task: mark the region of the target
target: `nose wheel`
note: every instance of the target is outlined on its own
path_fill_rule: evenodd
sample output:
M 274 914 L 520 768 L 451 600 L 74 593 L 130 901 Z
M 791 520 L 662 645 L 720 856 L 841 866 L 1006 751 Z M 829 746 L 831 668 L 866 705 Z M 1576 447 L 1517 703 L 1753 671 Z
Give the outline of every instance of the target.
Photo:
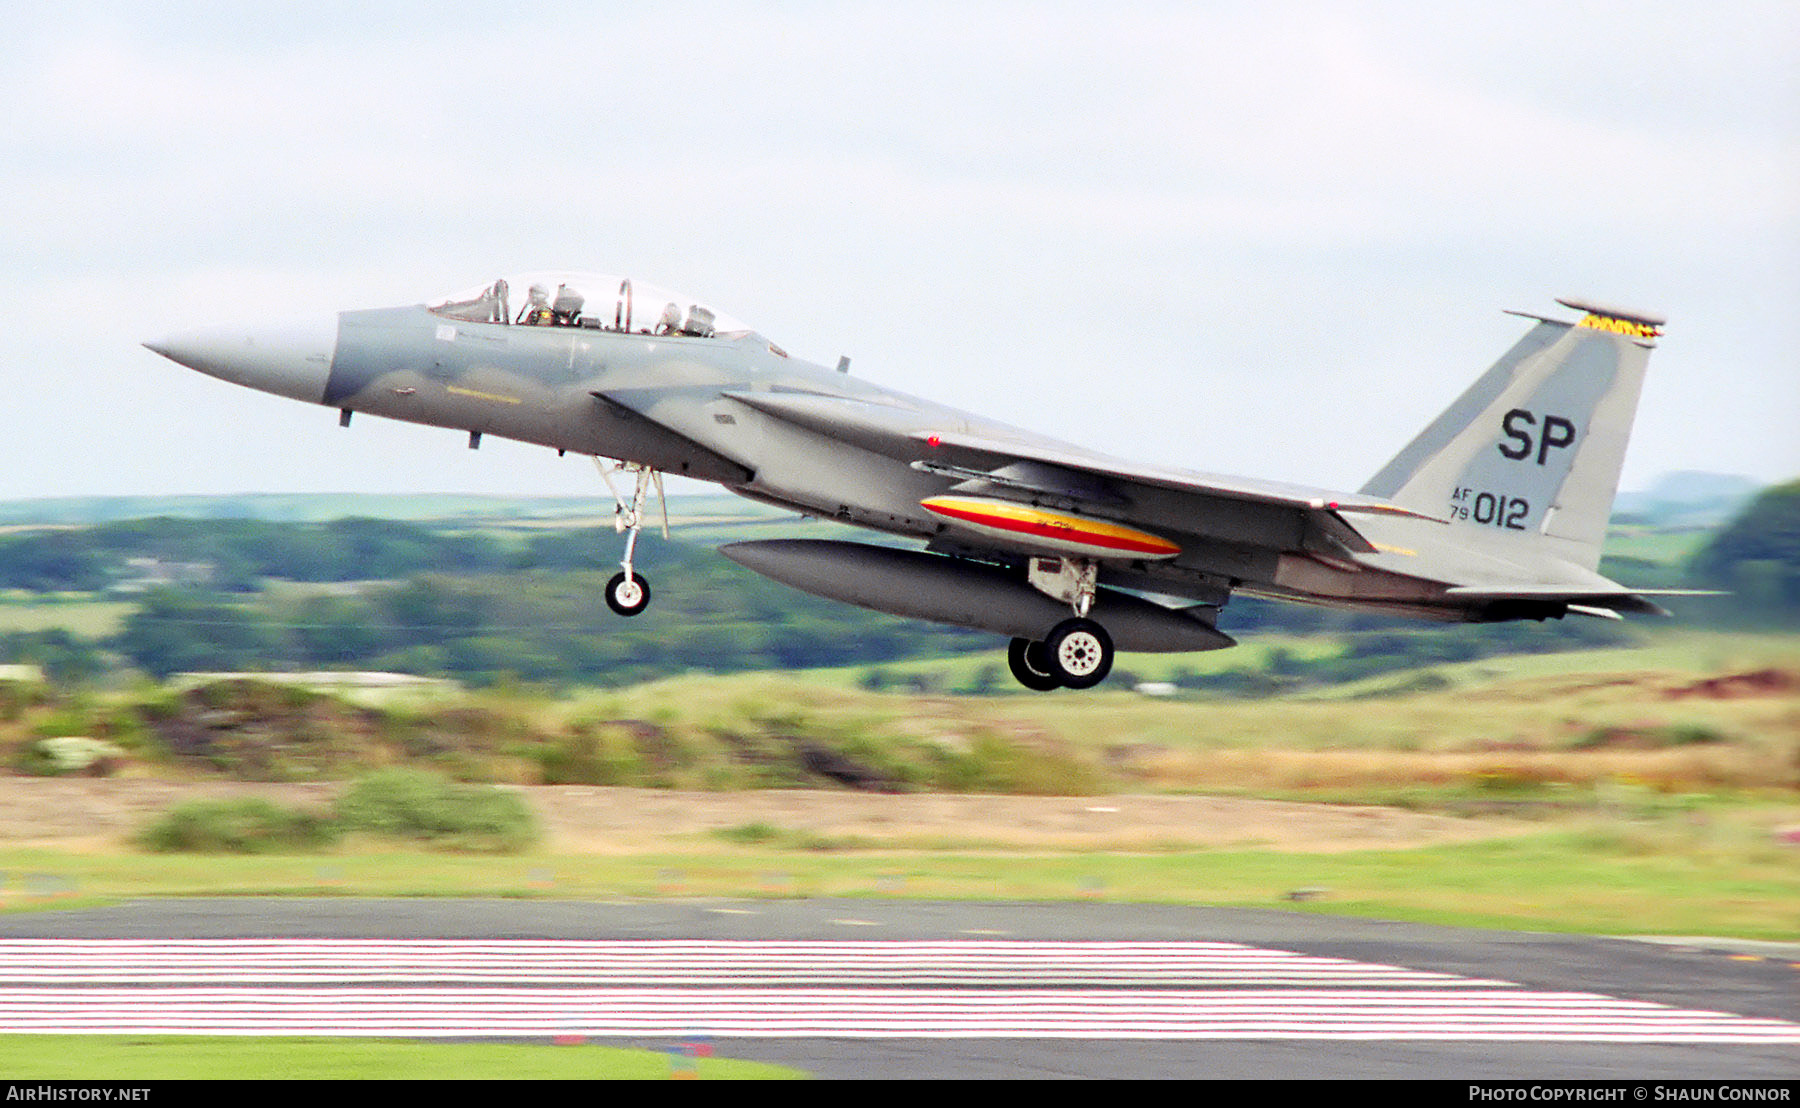
M 650 601 L 651 591 L 648 581 L 640 574 L 629 576 L 622 572 L 609 579 L 604 591 L 604 598 L 608 606 L 618 615 L 628 617 L 637 615 L 646 609 Z
M 633 565 L 635 549 L 641 531 L 643 510 L 650 491 L 654 488 L 663 513 L 662 528 L 664 539 L 668 538 L 668 515 L 660 473 L 644 465 L 629 463 L 609 469 L 598 457 L 594 460 L 616 501 L 615 530 L 627 535 L 621 572 L 610 579 L 604 590 L 604 600 L 617 615 L 628 617 L 637 615 L 647 608 L 651 595 L 649 583 L 643 575 L 635 572 Z M 635 479 L 633 494 L 628 500 L 613 482 L 613 473 L 620 470 L 632 473 Z
M 1111 670 L 1115 652 L 1110 636 L 1100 624 L 1084 618 L 1073 618 L 1058 624 L 1042 642 L 1013 638 L 1008 651 L 1009 667 L 1015 678 L 1028 689 L 1045 692 L 1056 688 L 1087 689 L 1100 684 Z

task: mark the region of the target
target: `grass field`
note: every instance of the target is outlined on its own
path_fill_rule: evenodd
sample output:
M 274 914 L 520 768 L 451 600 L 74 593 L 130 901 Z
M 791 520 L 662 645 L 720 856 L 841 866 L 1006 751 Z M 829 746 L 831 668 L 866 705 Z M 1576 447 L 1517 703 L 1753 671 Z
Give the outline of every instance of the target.
M 1122 901 L 1242 905 L 1505 927 L 1612 933 L 1697 933 L 1800 940 L 1800 849 L 1786 837 L 1800 822 L 1800 647 L 1795 637 L 1687 634 L 1655 636 L 1638 648 L 1491 659 L 1438 668 L 1430 690 L 1374 697 L 1354 687 L 1257 700 L 1153 698 L 1124 691 L 971 697 L 866 692 L 853 671 L 677 677 L 619 691 L 551 698 L 524 688 L 481 693 L 450 709 L 504 739 L 492 752 L 460 751 L 458 765 L 526 774 L 536 764 L 507 750 L 584 727 L 637 728 L 655 734 L 669 786 L 727 798 L 724 762 L 739 743 L 819 742 L 854 752 L 903 748 L 979 759 L 986 746 L 1043 756 L 1023 793 L 1228 795 L 1401 808 L 1459 818 L 1508 816 L 1512 830 L 1403 850 L 1358 841 L 1334 850 L 1262 849 L 1262 837 L 1207 840 L 1178 826 L 1126 839 L 1061 839 L 1012 827 L 895 822 L 842 834 L 779 818 L 747 815 L 710 834 L 668 835 L 657 818 L 504 857 L 346 849 L 305 856 L 142 855 L 118 840 L 26 845 L 36 825 L 27 817 L 0 850 L 0 894 L 15 911 L 78 899 L 210 895 L 338 895 L 598 898 L 820 896 Z M 1302 887 L 1329 891 L 1302 907 L 1287 898 Z
M 96 639 L 116 634 L 123 626 L 126 618 L 136 607 L 135 602 L 103 600 L 84 593 L 56 599 L 46 599 L 32 594 L 0 596 L 0 633 L 63 630 L 81 638 Z
M 1473 661 L 1432 666 L 1427 671 L 1451 690 L 1518 679 L 1572 673 L 1610 673 L 1648 670 L 1704 674 L 1777 665 L 1800 666 L 1800 637 L 1781 634 L 1701 631 L 1680 627 L 1638 624 L 1630 645 L 1556 652 L 1497 655 Z M 1263 669 L 1277 652 L 1302 660 L 1330 657 L 1344 650 L 1343 642 L 1330 634 L 1248 633 L 1231 649 L 1189 654 L 1121 654 L 1118 664 L 1144 682 L 1163 682 L 1183 672 L 1204 675 Z M 1071 700 L 1090 700 L 1096 692 L 1033 694 L 1017 688 L 1006 675 L 1004 649 L 933 659 L 801 671 L 781 676 L 842 689 L 862 687 L 873 671 L 884 671 L 893 679 L 921 676 L 936 690 L 966 689 L 984 668 L 993 667 L 1000 677 L 996 692 L 1018 700 L 1040 699 L 1065 708 Z M 1354 699 L 1387 694 L 1418 679 L 1421 670 L 1403 670 L 1357 682 L 1334 685 L 1294 695 L 1309 699 Z M 1217 695 L 1197 693 L 1175 697 L 1216 701 Z
M 1684 565 L 1716 533 L 1716 529 L 1705 527 L 1678 528 L 1615 523 L 1609 530 L 1605 547 L 1607 556 L 1631 558 L 1672 566 Z
M 911 843 L 907 848 L 810 838 L 773 825 L 693 841 L 678 848 L 604 853 L 535 852 L 501 857 L 401 851 L 238 857 L 20 848 L 0 851 L 9 908 L 20 911 L 146 896 L 376 896 L 588 899 L 821 897 L 1172 903 L 1274 908 L 1473 926 L 1606 934 L 1703 934 L 1800 942 L 1800 850 L 1768 834 L 1780 811 L 1728 809 L 1644 818 L 1589 819 L 1546 827 L 1542 832 L 1446 846 L 1306 853 L 1257 849 L 1201 849 L 1179 844 L 1133 851 L 1041 850 L 954 841 Z M 1300 889 L 1322 890 L 1302 905 L 1291 898 Z
M 648 719 L 671 727 L 718 728 L 743 719 L 779 719 L 792 727 L 968 738 L 983 729 L 1087 752 L 1119 770 L 1127 787 L 1152 791 L 1233 788 L 1286 797 L 1313 785 L 1335 788 L 1330 799 L 1356 800 L 1327 778 L 1347 773 L 1340 785 L 1388 792 L 1403 784 L 1453 784 L 1514 763 L 1529 763 L 1544 780 L 1587 785 L 1622 776 L 1669 790 L 1699 792 L 1766 785 L 1791 797 L 1800 784 L 1800 691 L 1742 696 L 1709 692 L 1705 682 L 1716 675 L 1800 674 L 1800 640 L 1793 637 L 1689 633 L 1656 637 L 1635 648 L 1499 657 L 1431 668 L 1431 690 L 1398 694 L 1389 686 L 1418 683 L 1419 671 L 1267 699 L 1157 698 L 1122 690 L 967 697 L 868 693 L 856 688 L 862 669 L 674 678 L 564 702 L 567 714 Z M 976 655 L 935 662 L 951 687 L 994 659 Z M 1312 753 L 1289 779 L 1267 772 L 1296 752 Z
M 555 1045 L 421 1042 L 398 1040 L 260 1037 L 253 1038 L 166 1036 L 40 1036 L 0 1034 L 0 1071 L 10 1082 L 47 1081 L 271 1080 L 370 1079 L 417 1080 L 647 1080 L 687 1077 L 702 1079 L 792 1079 L 806 1076 L 797 1070 L 761 1063 L 585 1045 Z

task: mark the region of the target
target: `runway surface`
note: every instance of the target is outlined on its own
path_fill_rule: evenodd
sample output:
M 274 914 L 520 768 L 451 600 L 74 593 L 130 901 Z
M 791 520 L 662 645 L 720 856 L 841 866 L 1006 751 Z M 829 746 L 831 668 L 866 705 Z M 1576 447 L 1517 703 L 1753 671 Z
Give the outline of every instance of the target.
M 705 1039 L 717 1053 L 796 1065 L 826 1077 L 1434 1077 L 1794 1078 L 1800 1075 L 1800 951 L 1771 947 L 1756 955 L 1694 939 L 1675 944 L 1459 930 L 1292 913 L 1113 905 L 984 905 L 870 901 L 648 903 L 320 900 L 151 901 L 115 908 L 0 916 L 0 1029 L 23 1032 L 368 1035 L 473 1039 L 570 1037 L 663 1048 Z

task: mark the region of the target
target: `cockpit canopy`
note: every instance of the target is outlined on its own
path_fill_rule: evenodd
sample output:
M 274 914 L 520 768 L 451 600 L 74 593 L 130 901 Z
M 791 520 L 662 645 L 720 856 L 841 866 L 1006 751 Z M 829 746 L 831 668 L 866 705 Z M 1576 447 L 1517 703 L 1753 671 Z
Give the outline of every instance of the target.
M 523 326 L 571 327 L 648 335 L 736 338 L 751 329 L 682 295 L 654 285 L 622 277 L 589 273 L 534 272 L 510 275 L 431 303 L 428 309 L 438 315 L 462 321 Z

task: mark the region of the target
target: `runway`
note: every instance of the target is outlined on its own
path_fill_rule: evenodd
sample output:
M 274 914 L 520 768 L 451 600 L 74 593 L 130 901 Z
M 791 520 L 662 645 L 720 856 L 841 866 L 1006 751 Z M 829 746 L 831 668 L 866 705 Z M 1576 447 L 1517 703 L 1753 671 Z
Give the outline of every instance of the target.
M 1466 931 L 1305 914 L 1091 904 L 1042 906 L 797 901 L 625 904 L 554 902 L 213 900 L 152 902 L 104 909 L 0 917 L 0 1028 L 13 1032 L 370 1035 L 465 1039 L 569 1037 L 659 1047 L 705 1038 L 718 1053 L 797 1065 L 823 1076 L 1147 1076 L 1793 1078 L 1800 1073 L 1800 960 L 1600 939 Z

